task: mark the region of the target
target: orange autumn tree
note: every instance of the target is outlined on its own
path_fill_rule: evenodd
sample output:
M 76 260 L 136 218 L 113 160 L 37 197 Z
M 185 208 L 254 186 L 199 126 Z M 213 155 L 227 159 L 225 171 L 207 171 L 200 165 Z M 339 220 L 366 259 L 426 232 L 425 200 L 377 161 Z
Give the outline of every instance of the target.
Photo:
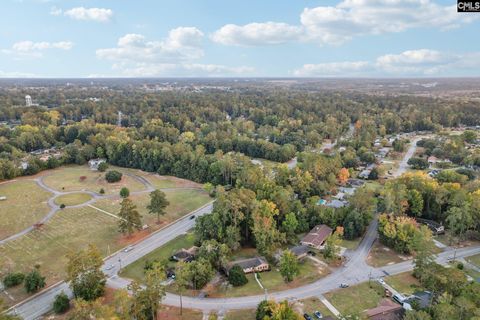
M 349 171 L 347 168 L 341 168 L 339 171 L 337 178 L 338 178 L 338 182 L 342 185 L 345 185 L 347 182 L 350 176 Z

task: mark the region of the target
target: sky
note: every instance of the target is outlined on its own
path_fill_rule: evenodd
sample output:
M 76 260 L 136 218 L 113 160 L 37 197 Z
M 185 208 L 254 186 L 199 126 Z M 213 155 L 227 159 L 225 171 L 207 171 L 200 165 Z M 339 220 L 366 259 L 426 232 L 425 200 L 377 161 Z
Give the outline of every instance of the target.
M 198 0 L 91 0 L 87 1 L 65 0 L 1 0 L 0 39 L 0 77 L 282 77 L 463 77 L 480 76 L 480 42 L 477 37 L 480 30 L 480 13 L 457 13 L 455 0 Z

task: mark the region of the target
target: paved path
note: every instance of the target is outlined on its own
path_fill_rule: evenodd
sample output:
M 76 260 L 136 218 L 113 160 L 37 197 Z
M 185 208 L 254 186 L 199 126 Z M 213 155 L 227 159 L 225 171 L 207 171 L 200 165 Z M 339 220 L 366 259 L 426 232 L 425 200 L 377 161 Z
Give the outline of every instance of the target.
M 340 312 L 325 298 L 321 293 L 318 297 L 319 299 L 329 310 L 333 314 L 337 317 L 341 316 L 340 315 Z
M 41 219 L 34 224 L 46 224 L 57 212 L 61 210 L 60 206 L 54 201 L 57 197 L 70 194 L 83 193 L 89 194 L 92 198 L 86 202 L 76 205 L 66 206 L 66 208 L 78 208 L 88 206 L 90 206 L 97 201 L 103 199 L 119 198 L 119 194 L 103 195 L 95 192 L 83 190 L 62 192 L 52 188 L 44 183 L 43 179 L 47 176 L 46 175 L 33 179 L 37 184 L 40 187 L 54 195 L 47 200 L 47 202 L 51 210 Z M 135 195 L 149 193 L 156 189 L 148 180 L 143 177 L 130 173 L 123 173 L 126 175 L 136 180 L 144 185 L 145 189 L 138 191 L 131 192 L 130 195 Z M 0 240 L 0 245 L 6 244 L 6 243 L 17 239 L 35 230 L 35 225 L 32 225 L 19 232 L 8 237 Z M 160 188 L 159 190 L 165 191 L 182 190 L 198 190 L 198 187 L 181 187 L 179 188 Z M 102 210 L 95 207 L 95 209 L 102 211 Z

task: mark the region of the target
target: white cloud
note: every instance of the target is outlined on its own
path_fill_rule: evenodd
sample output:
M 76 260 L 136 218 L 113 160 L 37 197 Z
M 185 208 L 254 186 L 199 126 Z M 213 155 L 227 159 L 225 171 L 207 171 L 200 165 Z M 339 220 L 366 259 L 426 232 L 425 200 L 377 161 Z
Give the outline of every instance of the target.
M 425 49 L 409 50 L 396 54 L 388 54 L 377 57 L 374 61 L 340 62 L 313 64 L 306 64 L 292 72 L 295 76 L 306 77 L 316 77 L 339 76 L 345 77 L 352 76 L 433 76 L 462 75 L 469 74 L 474 70 L 480 69 L 480 52 L 476 52 L 459 54 L 445 53 L 434 50 Z
M 162 41 L 147 41 L 143 35 L 137 34 L 127 34 L 119 39 L 115 48 L 99 49 L 96 52 L 97 57 L 103 59 L 125 62 L 159 62 L 163 63 L 200 58 L 203 54 L 203 50 L 201 46 L 201 42 L 204 35 L 201 31 L 196 28 L 190 27 L 180 27 L 170 31 L 168 37 Z
M 60 16 L 62 13 L 63 12 L 62 9 L 55 7 L 57 6 L 52 6 L 54 7 L 51 7 L 50 11 L 50 15 L 56 16 Z
M 252 23 L 241 26 L 233 24 L 228 24 L 222 27 L 212 35 L 212 40 L 219 43 L 226 45 L 253 46 L 258 45 L 272 45 L 279 44 L 294 40 L 301 36 L 303 31 L 301 27 L 292 26 L 285 23 L 269 22 L 263 23 Z
M 111 9 L 99 8 L 94 8 L 76 7 L 71 9 L 64 11 L 63 13 L 64 15 L 76 20 L 87 20 L 101 22 L 108 22 L 113 16 L 113 12 Z M 52 11 L 51 10 L 51 14 L 55 15 L 59 15 L 63 12 L 59 9 L 54 8 L 57 9 Z
M 43 41 L 41 42 L 25 41 L 21 41 L 13 44 L 11 49 L 3 49 L 2 51 L 3 53 L 13 55 L 16 59 L 29 58 L 38 58 L 43 56 L 43 51 L 51 49 L 64 50 L 69 50 L 73 47 L 74 43 L 70 41 L 50 42 Z
M 0 70 L 0 78 L 28 78 L 37 77 L 37 75 L 31 73 L 17 72 L 9 72 Z
M 68 41 L 54 42 L 48 42 L 42 41 L 44 42 L 20 41 L 22 42 L 17 42 L 13 44 L 12 49 L 18 52 L 29 52 L 38 50 L 53 49 L 70 50 L 73 46 L 73 42 Z
M 455 5 L 444 6 L 436 3 L 432 0 L 344 0 L 333 6 L 320 6 L 312 8 L 305 8 L 300 15 L 300 24 L 296 26 L 278 22 L 254 23 L 241 26 L 230 24 L 223 26 L 213 34 L 212 39 L 217 42 L 227 45 L 267 45 L 283 43 L 291 41 L 300 41 L 313 42 L 319 44 L 339 45 L 357 36 L 382 34 L 387 33 L 396 33 L 416 28 L 437 28 L 444 30 L 458 27 L 464 24 L 469 23 L 479 17 L 475 15 L 458 15 Z
M 292 73 L 296 76 L 303 77 L 326 76 L 340 76 L 344 77 L 348 76 L 352 77 L 360 74 L 371 69 L 371 63 L 364 61 L 348 61 L 344 62 L 334 62 L 330 63 L 310 64 L 306 64 Z
M 203 57 L 204 53 L 202 46 L 204 35 L 199 29 L 192 27 L 179 27 L 171 30 L 165 39 L 158 41 L 150 41 L 140 34 L 127 34 L 117 40 L 117 46 L 112 48 L 98 49 L 96 52 L 97 58 L 102 59 L 109 60 L 113 62 L 112 68 L 116 75 L 127 76 L 144 76 L 148 77 L 159 76 L 208 76 L 213 75 L 217 76 L 235 74 L 252 74 L 254 69 L 247 67 L 231 67 L 213 64 L 199 64 L 197 60 Z

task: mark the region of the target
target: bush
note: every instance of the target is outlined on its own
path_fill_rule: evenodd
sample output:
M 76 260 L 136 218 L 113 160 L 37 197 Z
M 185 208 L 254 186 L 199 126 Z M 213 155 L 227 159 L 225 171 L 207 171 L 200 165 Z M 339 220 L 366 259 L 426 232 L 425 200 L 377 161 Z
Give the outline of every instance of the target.
M 460 270 L 463 270 L 464 268 L 464 264 L 460 262 L 460 263 L 457 264 L 457 268 Z
M 102 187 L 99 191 L 100 194 L 105 194 L 105 191 Z
M 25 277 L 25 276 L 23 273 L 19 272 L 14 272 L 6 275 L 3 279 L 3 283 L 6 288 L 8 288 L 16 286 L 20 284 L 24 281 Z
M 99 164 L 98 167 L 98 171 L 103 172 L 105 172 L 108 168 L 109 167 L 107 163 L 105 162 L 103 162 Z
M 127 198 L 130 194 L 130 192 L 128 188 L 124 187 L 122 188 L 121 188 L 120 192 L 120 196 L 123 198 Z
M 235 265 L 230 269 L 229 273 L 228 278 L 229 283 L 235 287 L 242 286 L 249 282 L 248 281 L 248 280 L 244 273 L 242 269 L 239 265 Z
M 67 295 L 62 291 L 60 294 L 56 295 L 53 305 L 53 310 L 56 314 L 60 314 L 66 312 L 70 307 L 70 301 Z
M 25 278 L 24 283 L 27 293 L 33 293 L 37 292 L 41 288 L 45 287 L 46 283 L 45 281 L 45 277 L 42 276 L 37 268 L 36 268 L 28 274 Z
M 63 209 L 67 206 L 66 205 L 62 203 L 60 206 L 61 209 Z
M 115 170 L 111 170 L 113 171 L 108 171 L 105 176 L 107 182 L 112 183 L 120 181 L 122 178 L 122 173 L 119 172 Z
M 423 158 L 415 157 L 413 157 L 409 159 L 407 163 L 414 169 L 419 170 L 423 170 L 428 168 L 429 166 L 429 164 L 427 160 Z

